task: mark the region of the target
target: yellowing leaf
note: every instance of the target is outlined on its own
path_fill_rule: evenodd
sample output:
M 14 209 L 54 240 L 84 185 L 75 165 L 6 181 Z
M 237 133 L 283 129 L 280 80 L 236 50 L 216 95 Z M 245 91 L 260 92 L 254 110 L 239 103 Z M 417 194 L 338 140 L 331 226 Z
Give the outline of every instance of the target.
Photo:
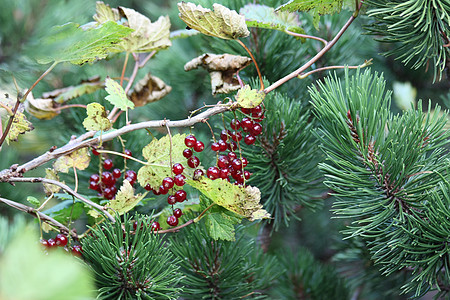
M 31 93 L 30 93 L 24 103 L 26 111 L 30 114 L 37 118 L 46 120 L 51 119 L 58 115 L 59 111 L 54 109 L 56 106 L 54 101 L 51 99 L 35 99 Z
M 263 219 L 270 218 L 270 214 L 261 207 L 264 207 L 260 203 L 261 194 L 258 188 L 249 186 L 245 187 L 235 185 L 230 183 L 226 180 L 220 179 L 212 180 L 206 177 L 202 177 L 197 180 L 188 180 L 185 182 L 195 188 L 215 203 L 252 221 L 259 219 Z
M 189 61 L 184 67 L 185 71 L 189 71 L 196 68 L 201 67 L 205 68 L 210 73 L 212 92 L 213 95 L 220 93 L 229 93 L 239 89 L 240 85 L 237 79 L 234 77 L 236 73 L 250 64 L 252 60 L 248 57 L 228 54 L 223 54 L 219 55 L 206 53 Z
M 60 104 L 72 99 L 79 97 L 85 94 L 90 94 L 102 88 L 104 84 L 97 75 L 96 77 L 83 81 L 78 85 L 74 86 L 70 86 L 60 89 L 58 89 L 42 94 L 42 98 L 46 100 L 52 100 Z
M 150 51 L 163 49 L 171 46 L 170 35 L 170 20 L 168 16 L 160 16 L 156 22 L 152 23 L 149 18 L 132 9 L 123 7 L 115 8 L 111 8 L 102 2 L 97 2 L 96 9 L 96 15 L 93 16 L 95 20 L 100 23 L 111 21 L 117 22 L 134 30 L 132 33 L 116 46 L 116 51 L 123 52 L 150 52 Z
M 108 93 L 109 94 L 105 99 L 109 101 L 112 104 L 124 111 L 128 108 L 134 109 L 134 104 L 128 98 L 125 93 L 124 89 L 115 81 L 109 78 L 106 78 L 105 83 L 105 89 Z
M 129 211 L 135 207 L 145 196 L 141 194 L 134 195 L 134 190 L 129 181 L 124 179 L 122 186 L 115 196 L 115 199 L 112 199 L 109 204 L 109 207 L 121 215 Z
M 139 81 L 134 87 L 132 91 L 130 91 L 129 96 L 134 105 L 138 107 L 146 105 L 147 103 L 151 103 L 159 100 L 168 94 L 172 90 L 171 86 L 167 85 L 158 77 L 147 74 L 144 78 Z
M 160 139 L 155 139 L 142 149 L 143 157 L 148 161 L 148 165 L 144 166 L 139 169 L 137 177 L 140 184 L 144 187 L 149 183 L 152 188 L 157 190 L 162 183 L 162 181 L 165 177 L 169 177 L 173 176 L 172 172 L 172 168 L 170 164 L 170 141 L 169 136 L 166 135 Z M 183 163 L 185 166 L 186 158 L 181 154 L 186 147 L 184 143 L 185 134 L 177 134 L 172 137 L 172 164 L 179 163 Z M 191 178 L 193 174 L 193 169 L 186 166 L 183 175 L 187 178 Z
M 87 148 L 82 148 L 75 151 L 68 155 L 62 156 L 58 158 L 55 162 L 53 166 L 55 171 L 59 172 L 68 173 L 68 171 L 74 167 L 79 170 L 83 170 L 87 168 L 90 162 L 90 158 L 89 153 Z
M 20 104 L 15 115 L 6 139 L 6 142 L 17 141 L 19 134 L 23 134 L 34 129 L 32 123 L 28 121 L 23 113 L 24 109 L 24 105 Z M 8 123 L 14 107 L 16 103 L 16 100 L 12 99 L 7 95 L 0 95 L 0 104 L 1 102 L 0 111 L 0 115 L 2 126 L 4 129 Z
M 259 91 L 251 88 L 249 85 L 246 85 L 238 91 L 235 97 L 240 106 L 244 108 L 253 108 L 261 104 L 265 97 L 265 93 L 263 91 Z
M 48 195 L 59 192 L 60 188 L 59 186 L 53 184 L 43 183 L 44 189 L 46 194 Z M 59 181 L 60 181 L 56 171 L 54 169 L 50 168 L 46 168 L 45 170 L 46 174 L 45 178 L 48 179 Z
M 107 130 L 111 128 L 111 123 L 109 119 L 107 117 L 106 112 L 104 107 L 98 103 L 93 103 L 87 104 L 87 115 L 88 115 L 83 122 L 83 126 L 88 130 L 99 130 L 103 131 Z
M 194 4 L 194 3 L 178 2 L 179 16 L 190 28 L 195 29 L 206 35 L 212 36 L 224 39 L 237 39 L 241 37 L 247 37 L 250 33 L 245 22 L 245 16 L 239 15 L 236 11 L 231 10 L 224 6 L 216 3 L 213 4 L 213 11 Z

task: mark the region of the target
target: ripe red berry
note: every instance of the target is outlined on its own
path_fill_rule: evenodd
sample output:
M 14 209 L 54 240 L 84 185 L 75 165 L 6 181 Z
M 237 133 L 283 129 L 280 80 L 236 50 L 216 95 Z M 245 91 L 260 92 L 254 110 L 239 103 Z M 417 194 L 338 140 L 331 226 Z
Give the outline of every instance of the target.
M 103 189 L 103 195 L 106 199 L 111 200 L 114 196 L 113 190 L 111 188 L 107 187 Z
M 250 134 L 249 134 L 245 136 L 244 140 L 245 144 L 250 145 L 254 144 L 256 140 L 255 136 L 254 136 Z
M 125 179 L 123 179 L 129 181 L 129 183 L 133 186 L 135 184 L 136 180 L 135 178 L 131 177 L 125 177 Z
M 232 166 L 235 170 L 239 170 L 242 169 L 242 161 L 239 159 L 234 159 L 231 164 Z
M 167 224 L 171 226 L 177 226 L 178 224 L 178 219 L 174 216 L 172 215 L 168 217 L 167 220 Z
M 190 157 L 187 162 L 189 167 L 194 168 L 198 167 L 200 163 L 200 159 L 199 161 L 198 157 L 194 156 L 192 157 Z
M 194 135 L 188 135 L 185 139 L 185 145 L 188 147 L 193 147 L 197 141 Z
M 168 193 L 168 189 L 167 189 L 162 185 L 161 185 L 158 190 L 158 192 L 159 194 L 164 195 Z
M 238 147 L 236 143 L 233 141 L 231 141 L 228 145 L 228 149 L 231 151 L 235 151 Z
M 243 130 L 247 132 L 248 131 L 249 131 L 253 128 L 253 124 L 254 124 L 252 120 L 250 118 L 246 117 L 242 119 L 240 124 Z
M 236 131 L 234 132 L 233 132 L 231 136 L 233 140 L 237 142 L 242 140 L 242 136 L 241 132 L 237 131 Z
M 211 150 L 216 152 L 220 150 L 220 144 L 217 142 L 215 142 L 211 144 Z
M 216 167 L 209 167 L 207 171 L 207 177 L 210 179 L 214 180 L 218 178 L 220 173 L 219 169 Z
M 112 173 L 114 178 L 116 178 L 116 179 L 121 177 L 121 170 L 117 168 L 115 168 Z
M 177 201 L 175 196 L 173 195 L 169 195 L 167 200 L 168 204 L 172 205 L 176 203 Z
M 175 193 L 174 197 L 175 196 L 177 202 L 183 202 L 187 197 L 187 193 L 183 190 L 179 190 Z
M 249 171 L 245 170 L 243 173 L 245 179 L 247 180 L 251 177 L 251 173 Z
M 201 152 L 205 149 L 203 148 L 205 147 L 203 142 L 199 141 L 197 141 L 194 146 L 194 150 L 197 152 Z
M 103 168 L 107 170 L 111 169 L 113 166 L 113 161 L 110 159 L 105 159 L 103 163 Z
M 56 241 L 52 238 L 51 238 L 47 240 L 47 247 L 49 248 L 53 248 L 57 246 Z
M 82 246 L 78 245 L 74 245 L 72 248 L 72 253 L 73 255 L 81 257 L 82 255 L 83 249 L 82 251 Z
M 115 179 L 110 171 L 106 171 L 102 173 L 102 183 L 108 187 L 109 187 L 115 184 Z
M 248 160 L 244 157 L 242 157 L 242 166 L 245 167 L 248 165 Z
M 183 154 L 183 155 L 185 158 L 189 158 L 193 155 L 193 151 L 191 149 L 188 148 L 184 149 Z
M 218 142 L 220 149 L 220 151 L 226 151 L 227 149 L 227 143 L 225 141 L 221 140 L 218 141 Z
M 232 119 L 230 123 L 230 127 L 234 130 L 238 130 L 241 127 L 240 122 L 238 119 Z
M 57 234 L 56 238 L 55 239 L 56 245 L 62 247 L 66 246 L 68 242 L 68 238 L 65 235 L 61 234 Z
M 194 178 L 194 180 L 199 179 L 202 175 L 203 177 L 204 173 L 203 170 L 199 169 L 196 169 L 194 172 L 193 180 Z
M 172 168 L 173 173 L 176 175 L 178 175 L 182 173 L 184 169 L 184 167 L 179 163 L 175 163 Z
M 97 191 L 99 188 L 100 187 L 99 182 L 91 181 L 90 182 L 89 189 Z
M 261 105 L 259 105 L 251 109 L 251 111 L 252 117 L 256 117 L 258 114 L 262 112 L 262 108 Z
M 40 242 L 42 246 L 47 247 L 48 247 L 48 244 L 46 239 L 41 239 Z
M 148 182 L 144 188 L 144 189 L 148 191 L 152 191 L 153 189 L 149 183 Z
M 101 154 L 94 148 L 92 148 L 92 151 L 93 155 L 97 156 Z
M 155 221 L 151 224 L 151 229 L 155 231 L 160 230 L 161 228 L 159 222 Z
M 253 116 L 253 120 L 256 122 L 261 122 L 265 117 L 265 116 L 264 112 L 262 112 L 258 113 L 258 114 L 254 116 L 252 115 Z
M 230 174 L 230 170 L 227 168 L 223 168 L 221 169 L 220 170 L 219 177 L 223 179 L 227 179 L 228 178 Z
M 249 114 L 251 111 L 251 109 L 247 108 L 243 108 L 242 106 L 241 111 L 245 114 Z
M 173 214 L 177 219 L 181 217 L 182 215 L 182 210 L 179 208 L 178 208 L 174 210 L 173 213 Z
M 224 141 L 227 141 L 230 136 L 231 136 L 231 132 L 228 130 L 224 129 L 224 131 L 223 129 L 220 135 L 220 139 Z
M 135 171 L 133 170 L 127 170 L 125 173 L 125 178 L 128 178 L 133 180 L 129 180 L 131 184 L 131 181 L 135 182 L 137 179 L 137 175 Z
M 181 174 L 179 174 L 174 177 L 174 183 L 178 186 L 183 186 L 185 183 L 185 176 Z
M 237 158 L 237 154 L 234 152 L 229 152 L 228 155 L 229 162 L 231 162 L 235 159 Z
M 255 136 L 257 136 L 261 134 L 262 132 L 262 127 L 259 123 L 255 123 L 252 128 L 251 133 Z
M 97 174 L 92 174 L 90 177 L 90 181 L 93 182 L 91 181 L 95 182 L 99 182 L 100 178 L 101 177 Z
M 129 149 L 125 149 L 124 152 L 125 155 L 132 157 L 132 153 Z
M 230 162 L 228 157 L 224 155 L 220 155 L 222 156 L 219 156 L 217 162 L 217 166 L 220 168 L 224 168 L 228 167 L 228 166 Z
M 167 177 L 163 179 L 162 184 L 166 189 L 170 189 L 173 188 L 174 184 L 174 182 L 173 178 L 169 177 Z

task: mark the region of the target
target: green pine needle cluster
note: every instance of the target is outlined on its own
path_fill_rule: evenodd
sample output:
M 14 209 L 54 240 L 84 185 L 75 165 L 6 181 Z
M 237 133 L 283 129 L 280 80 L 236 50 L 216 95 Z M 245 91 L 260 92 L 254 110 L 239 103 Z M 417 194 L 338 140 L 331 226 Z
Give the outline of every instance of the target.
M 83 239 L 83 257 L 94 273 L 100 299 L 175 299 L 181 289 L 177 285 L 183 276 L 178 269 L 178 259 L 172 255 L 159 235 L 152 232 L 151 228 L 152 218 L 136 215 L 134 220 L 125 216 L 123 223 L 118 217 L 115 223 L 106 222 L 99 227 L 92 229 L 92 234 Z M 133 227 L 135 221 L 138 225 L 135 232 Z
M 395 43 L 394 48 L 386 53 L 395 57 L 399 60 L 415 69 L 425 66 L 431 59 L 432 65 L 435 69 L 435 75 L 439 74 L 440 79 L 442 75 L 442 72 L 448 63 L 450 52 L 450 47 L 443 45 L 450 44 L 450 3 L 446 0 L 410 0 L 406 1 L 400 0 L 391 1 L 377 0 L 366 1 L 370 8 L 368 15 L 376 20 L 367 28 L 371 34 L 382 36 L 381 41 L 391 43 Z
M 449 132 L 444 129 L 447 121 L 447 114 L 439 115 L 439 106 L 434 113 L 423 113 L 420 103 L 417 110 L 410 110 L 401 115 L 394 116 L 389 112 L 390 94 L 384 91 L 385 82 L 382 77 L 367 70 L 350 77 L 347 71 L 343 83 L 337 77 L 329 77 L 316 88 L 312 87 L 310 91 L 315 112 L 320 122 L 318 133 L 322 142 L 322 148 L 327 155 L 327 162 L 319 165 L 326 177 L 325 184 L 333 190 L 337 198 L 333 209 L 339 216 L 354 220 L 344 233 L 352 237 L 361 236 L 365 241 L 374 263 L 387 275 L 406 269 L 411 271 L 416 279 L 402 287 L 404 292 L 414 291 L 416 297 L 422 295 L 431 288 L 439 289 L 445 285 L 440 277 L 449 275 L 450 261 L 448 244 L 450 216 L 448 210 L 450 203 L 448 196 L 449 160 L 443 155 L 446 151 L 444 147 L 448 142 Z

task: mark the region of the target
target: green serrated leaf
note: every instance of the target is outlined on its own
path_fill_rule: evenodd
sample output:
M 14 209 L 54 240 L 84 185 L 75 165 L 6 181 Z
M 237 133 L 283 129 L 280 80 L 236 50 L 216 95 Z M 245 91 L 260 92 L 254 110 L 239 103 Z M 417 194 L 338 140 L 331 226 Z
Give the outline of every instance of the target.
M 75 168 L 79 170 L 85 170 L 89 165 L 90 161 L 90 157 L 89 153 L 88 148 L 82 148 L 75 151 L 70 154 L 59 157 L 55 162 L 53 166 L 54 170 L 58 172 L 68 173 L 69 169 Z
M 115 196 L 115 198 L 110 201 L 109 206 L 112 209 L 120 215 L 122 215 L 132 209 L 143 199 L 145 195 L 141 194 L 134 195 L 134 190 L 129 181 L 124 179 L 122 186 Z
M 305 31 L 300 27 L 300 23 L 297 14 L 284 11 L 276 12 L 274 8 L 265 5 L 255 4 L 248 4 L 240 9 L 240 13 L 244 15 L 246 20 L 247 26 L 252 27 L 271 29 L 275 30 L 284 31 L 289 30 L 298 33 L 305 33 Z
M 110 103 L 124 111 L 128 108 L 134 109 L 134 103 L 129 100 L 123 88 L 115 81 L 109 78 L 106 78 L 105 83 L 105 89 L 108 93 L 109 94 L 105 99 L 109 101 Z
M 37 61 L 42 64 L 54 62 L 59 63 L 64 62 L 68 62 L 79 65 L 101 59 L 106 58 L 109 52 L 111 52 L 115 45 L 122 41 L 122 39 L 130 34 L 133 30 L 127 27 L 123 26 L 111 21 L 109 21 L 95 27 L 91 27 L 85 30 L 79 24 L 71 23 L 55 27 L 51 30 L 50 35 L 42 40 L 45 53 L 37 57 Z
M 261 194 L 258 188 L 249 186 L 245 187 L 239 186 L 232 184 L 226 180 L 220 179 L 212 180 L 206 177 L 202 177 L 197 180 L 186 180 L 186 183 L 197 189 L 204 195 L 215 203 L 243 217 L 245 217 L 252 221 L 259 219 L 263 219 L 270 218 L 270 214 L 265 210 L 261 208 L 264 207 L 260 203 Z
M 245 22 L 245 16 L 239 15 L 236 11 L 231 10 L 224 6 L 216 3 L 213 4 L 213 11 L 194 4 L 194 3 L 178 2 L 179 16 L 190 28 L 195 29 L 204 34 L 224 39 L 237 39 L 241 37 L 247 37 L 250 33 Z
M 83 126 L 88 130 L 94 130 L 98 131 L 99 130 L 103 131 L 107 130 L 111 128 L 111 123 L 109 119 L 107 117 L 106 112 L 104 107 L 98 103 L 94 102 L 87 105 L 87 118 L 85 118 L 83 122 Z
M 157 190 L 165 177 L 172 177 L 172 169 L 170 163 L 170 141 L 169 136 L 166 135 L 160 139 L 155 139 L 142 149 L 143 157 L 148 161 L 148 165 L 144 166 L 139 169 L 137 177 L 140 184 L 144 187 L 148 184 L 154 189 Z M 185 134 L 177 134 L 172 137 L 172 164 L 179 163 L 185 164 L 186 158 L 181 154 L 186 147 L 184 143 Z M 193 169 L 186 166 L 182 174 L 188 178 L 192 178 L 193 173 Z
M 40 205 L 40 201 L 35 197 L 31 196 L 27 196 L 27 201 L 34 206 L 39 207 Z
M 237 93 L 235 97 L 240 106 L 244 108 L 253 108 L 261 104 L 265 97 L 265 92 L 254 89 L 250 89 L 252 88 L 248 85 L 246 85 L 240 89 Z
M 215 240 L 220 239 L 231 241 L 235 241 L 235 230 L 234 225 L 240 223 L 242 219 L 242 217 L 233 212 L 228 210 L 221 206 L 217 205 L 211 207 L 201 220 L 204 221 L 209 235 Z M 201 195 L 200 197 L 202 204 L 203 210 L 213 202 Z

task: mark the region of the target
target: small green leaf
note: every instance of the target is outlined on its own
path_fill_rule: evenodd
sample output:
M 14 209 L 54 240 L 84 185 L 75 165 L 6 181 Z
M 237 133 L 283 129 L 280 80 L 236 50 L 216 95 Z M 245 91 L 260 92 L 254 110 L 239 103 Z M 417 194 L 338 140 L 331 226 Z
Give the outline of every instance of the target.
M 68 23 L 64 25 L 54 27 L 51 31 L 49 36 L 42 40 L 43 49 L 37 59 L 38 63 L 45 64 L 55 62 L 57 63 L 64 62 L 81 65 L 88 62 L 93 62 L 100 59 L 106 58 L 109 52 L 111 52 L 115 45 L 122 41 L 122 39 L 130 34 L 133 30 L 127 27 L 123 26 L 111 21 L 110 21 L 85 30 L 77 24 L 73 23 Z
M 238 91 L 235 97 L 240 106 L 244 108 L 253 108 L 261 104 L 265 97 L 265 93 L 263 91 L 259 91 L 251 88 L 249 85 L 246 85 Z
M 89 166 L 90 160 L 89 152 L 87 147 L 75 151 L 70 154 L 59 157 L 55 162 L 53 166 L 55 171 L 59 172 L 68 173 L 69 169 L 75 168 L 79 170 L 84 170 Z
M 168 134 L 160 139 L 155 139 L 142 149 L 143 157 L 148 161 L 147 165 L 140 168 L 137 175 L 139 183 L 144 187 L 148 184 L 154 189 L 158 189 L 165 177 L 172 177 L 172 168 L 170 164 L 170 140 Z M 177 134 L 172 137 L 172 164 L 179 163 L 185 164 L 186 160 L 182 153 L 185 148 L 184 140 L 186 136 L 185 134 Z M 193 169 L 186 166 L 183 173 L 187 178 L 192 178 L 193 173 Z
M 27 199 L 28 202 L 34 206 L 39 207 L 40 205 L 40 201 L 36 198 L 32 196 L 28 196 Z
M 106 78 L 105 83 L 105 89 L 108 93 L 109 94 L 105 99 L 109 101 L 110 103 L 124 111 L 128 108 L 134 109 L 134 103 L 129 100 L 125 93 L 124 89 L 115 81 L 109 78 Z
M 274 8 L 265 5 L 255 4 L 248 4 L 239 10 L 241 14 L 245 15 L 246 22 L 249 27 L 254 27 L 270 29 L 276 30 L 283 31 L 289 30 L 298 33 L 305 33 L 305 31 L 300 27 L 300 23 L 297 14 L 283 11 L 276 12 Z
M 249 186 L 245 187 L 234 185 L 225 180 L 220 179 L 212 180 L 206 177 L 202 177 L 197 180 L 186 180 L 186 183 L 197 189 L 204 195 L 215 203 L 243 217 L 245 217 L 252 221 L 260 219 L 270 218 L 270 214 L 266 210 L 262 209 L 262 205 L 260 202 L 261 195 L 258 188 Z
M 99 130 L 103 131 L 107 130 L 111 128 L 111 123 L 109 119 L 107 117 L 106 112 L 104 107 L 98 103 L 94 102 L 87 105 L 87 118 L 85 118 L 83 122 L 83 126 L 88 130 Z
M 190 28 L 195 29 L 204 34 L 224 39 L 237 39 L 241 37 L 247 37 L 250 33 L 245 22 L 245 16 L 239 15 L 236 11 L 231 10 L 224 6 L 216 3 L 213 4 L 214 12 L 194 3 L 178 2 L 179 16 Z
M 143 199 L 145 195 L 140 194 L 134 195 L 134 190 L 129 181 L 124 179 L 122 186 L 113 200 L 110 200 L 109 207 L 119 214 L 122 215 L 132 209 Z

